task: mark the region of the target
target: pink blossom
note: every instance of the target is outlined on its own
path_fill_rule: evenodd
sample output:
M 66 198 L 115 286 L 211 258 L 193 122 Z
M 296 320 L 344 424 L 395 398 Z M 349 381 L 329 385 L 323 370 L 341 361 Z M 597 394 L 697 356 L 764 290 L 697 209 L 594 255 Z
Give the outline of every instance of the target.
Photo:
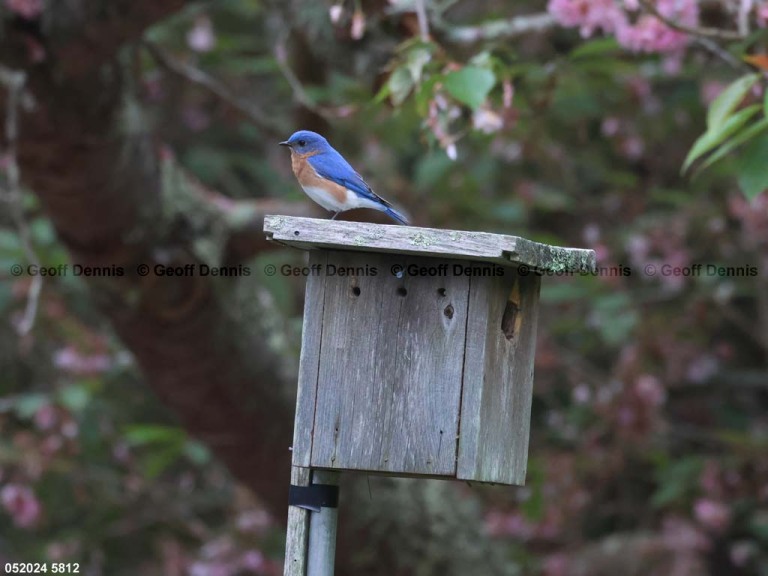
M 37 18 L 41 13 L 43 9 L 43 0 L 6 0 L 5 3 L 8 9 L 26 19 L 31 20 Z
M 665 519 L 663 523 L 663 538 L 667 546 L 671 549 L 682 552 L 698 550 L 700 551 L 707 550 L 709 546 L 709 539 L 693 524 L 687 520 L 674 516 Z
M 196 52 L 204 53 L 209 52 L 213 49 L 216 43 L 216 38 L 211 20 L 206 16 L 199 16 L 195 21 L 194 25 L 187 34 L 187 43 L 190 48 Z
M 329 15 L 330 19 L 333 24 L 338 24 L 341 19 L 344 10 L 342 4 L 335 4 L 329 8 Z
M 600 226 L 595 223 L 590 223 L 583 229 L 582 236 L 585 242 L 590 245 L 593 245 L 599 242 L 601 237 L 601 233 Z
M 620 150 L 624 156 L 631 160 L 637 160 L 642 157 L 645 150 L 645 143 L 638 135 L 632 135 L 623 140 L 620 144 Z
M 240 563 L 244 570 L 255 572 L 262 572 L 267 565 L 267 562 L 262 552 L 255 550 L 249 550 L 243 554 L 240 560 Z
M 161 101 L 164 95 L 164 92 L 161 75 L 155 72 L 150 72 L 143 77 L 143 85 L 144 91 L 148 99 L 154 101 Z
M 525 540 L 530 539 L 534 533 L 534 528 L 520 513 L 514 512 L 510 513 L 490 512 L 485 519 L 486 529 L 491 536 L 509 536 Z
M 63 423 L 61 430 L 62 435 L 66 438 L 71 439 L 76 438 L 79 432 L 79 426 L 74 420 L 70 419 Z
M 47 456 L 51 456 L 58 452 L 64 445 L 64 439 L 60 436 L 56 436 L 52 435 L 45 438 L 40 447 L 40 453 Z
M 57 409 L 52 405 L 46 403 L 35 412 L 33 419 L 35 425 L 38 430 L 46 431 L 51 429 L 58 424 L 59 419 Z
M 638 267 L 646 261 L 650 251 L 650 242 L 647 237 L 638 234 L 634 234 L 628 238 L 626 245 L 626 249 L 633 265 L 634 266 Z
M 661 383 L 655 376 L 645 374 L 640 376 L 636 381 L 634 388 L 636 396 L 645 404 L 649 406 L 658 406 L 664 403 L 666 399 L 666 391 Z
M 73 558 L 79 553 L 79 544 L 77 540 L 69 540 L 65 541 L 55 541 L 51 543 L 46 547 L 45 554 L 48 558 L 49 561 L 60 562 Z
M 591 399 L 591 391 L 589 387 L 585 384 L 581 384 L 575 388 L 572 393 L 572 399 L 575 404 L 580 405 L 584 405 L 588 403 Z
M 730 509 L 721 502 L 705 498 L 701 498 L 694 505 L 694 515 L 698 522 L 703 526 L 714 531 L 721 532 L 729 525 L 731 516 Z
M 189 571 L 191 576 L 233 576 L 237 572 L 235 568 L 226 562 L 220 561 L 205 562 L 199 561 L 192 564 Z
M 662 68 L 665 74 L 669 76 L 676 76 L 681 73 L 683 66 L 683 55 L 682 51 L 675 51 L 665 55 L 662 61 Z
M 350 35 L 352 39 L 356 40 L 360 40 L 364 36 L 366 29 L 366 20 L 362 10 L 357 10 L 353 13 L 351 26 L 350 31 Z
M 733 564 L 739 567 L 746 567 L 747 563 L 756 555 L 756 547 L 755 543 L 747 540 L 736 542 L 730 546 L 729 554 Z
M 711 460 L 706 463 L 699 479 L 699 484 L 705 493 L 711 496 L 717 495 L 722 492 L 722 488 L 720 478 L 720 466 L 715 462 Z
M 609 116 L 604 119 L 601 126 L 601 131 L 604 136 L 609 137 L 615 136 L 619 133 L 621 126 L 621 121 L 617 117 L 613 116 Z
M 500 115 L 490 108 L 484 105 L 474 112 L 473 119 L 473 128 L 486 134 L 490 134 L 498 131 L 502 129 L 504 124 L 503 118 Z
M 768 2 L 764 2 L 755 8 L 756 12 L 757 23 L 761 27 L 768 27 Z
M 185 124 L 191 131 L 198 132 L 207 128 L 210 124 L 210 117 L 201 107 L 192 105 L 182 109 L 182 118 Z
M 685 47 L 688 42 L 688 35 L 671 28 L 654 15 L 644 14 L 637 19 L 633 24 L 626 21 L 626 25 L 619 27 L 616 32 L 617 39 L 621 45 L 635 52 L 665 53 L 678 51 Z M 683 26 L 695 27 L 699 19 L 698 3 L 694 0 L 657 0 L 656 8 L 662 16 Z
M 91 375 L 104 372 L 112 367 L 112 360 L 108 355 L 100 354 L 86 355 L 82 354 L 72 346 L 68 346 L 58 351 L 57 351 L 54 357 L 54 364 L 60 369 L 78 375 Z
M 30 488 L 14 484 L 8 484 L 0 492 L 0 500 L 3 506 L 13 519 L 16 525 L 23 528 L 29 528 L 36 524 L 40 518 L 41 514 L 41 505 Z
M 566 576 L 569 571 L 569 562 L 566 556 L 560 552 L 547 557 L 544 562 L 542 572 L 544 576 Z
M 557 22 L 566 27 L 579 27 L 581 35 L 585 37 L 592 36 L 598 29 L 609 34 L 625 24 L 626 18 L 625 14 L 613 0 L 549 0 L 547 9 Z
M 700 354 L 691 360 L 688 366 L 686 373 L 687 378 L 692 382 L 696 383 L 700 383 L 704 382 L 715 374 L 719 367 L 718 359 L 714 355 L 708 354 Z
M 687 36 L 668 27 L 653 15 L 642 15 L 634 25 L 622 26 L 617 32 L 616 38 L 623 47 L 635 52 L 669 52 L 684 47 L 687 41 Z
M 248 510 L 240 513 L 237 519 L 237 525 L 238 529 L 247 532 L 255 532 L 259 533 L 264 531 L 274 524 L 272 518 L 265 510 Z
M 636 422 L 637 416 L 635 410 L 630 406 L 621 406 L 617 411 L 617 419 L 619 424 L 623 427 L 627 428 L 631 426 Z

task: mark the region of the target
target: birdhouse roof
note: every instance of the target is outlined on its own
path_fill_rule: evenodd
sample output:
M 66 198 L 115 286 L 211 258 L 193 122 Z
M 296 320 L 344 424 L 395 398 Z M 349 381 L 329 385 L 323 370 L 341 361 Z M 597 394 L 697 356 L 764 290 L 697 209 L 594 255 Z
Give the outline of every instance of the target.
M 362 251 L 469 260 L 517 267 L 523 265 L 541 271 L 587 273 L 595 269 L 595 251 L 587 249 L 557 247 L 514 236 L 492 233 L 340 221 L 289 216 L 271 215 L 264 218 L 264 228 L 267 238 L 278 243 L 303 249 L 330 249 Z

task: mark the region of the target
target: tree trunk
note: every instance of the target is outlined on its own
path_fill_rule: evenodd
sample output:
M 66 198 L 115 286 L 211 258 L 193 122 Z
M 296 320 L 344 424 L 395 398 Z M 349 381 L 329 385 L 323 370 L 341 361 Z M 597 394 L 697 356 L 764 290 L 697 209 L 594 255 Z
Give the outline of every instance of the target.
M 130 87 L 118 48 L 139 38 L 146 27 L 182 6 L 181 0 L 94 1 L 77 4 L 50 2 L 42 23 L 4 20 L 0 48 L 4 64 L 25 71 L 37 107 L 22 119 L 18 158 L 24 182 L 34 190 L 75 263 L 87 265 L 120 265 L 126 269 L 126 277 L 90 279 L 92 297 L 136 359 L 158 397 L 178 415 L 189 432 L 206 443 L 237 479 L 253 490 L 278 519 L 286 519 L 295 375 L 269 346 L 257 300 L 261 290 L 257 275 L 239 278 L 181 277 L 159 279 L 134 273 L 138 265 L 233 264 L 266 248 L 260 229 L 265 209 L 301 214 L 312 211 L 305 205 L 285 206 L 273 202 L 233 204 L 198 186 L 177 167 L 171 154 L 159 146 Z M 457 499 L 457 486 L 444 482 L 377 479 L 371 500 L 364 480 L 343 483 L 338 566 L 339 574 L 505 574 L 504 561 L 481 534 L 479 506 L 470 492 Z M 30 37 L 45 47 L 45 60 L 34 65 L 27 59 Z M 253 216 L 242 226 L 242 209 Z

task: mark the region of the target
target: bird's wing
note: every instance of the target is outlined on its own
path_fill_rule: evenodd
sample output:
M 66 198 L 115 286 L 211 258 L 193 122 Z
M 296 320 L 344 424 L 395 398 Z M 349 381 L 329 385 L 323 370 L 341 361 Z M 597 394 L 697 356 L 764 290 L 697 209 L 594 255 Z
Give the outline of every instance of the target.
M 336 151 L 332 149 L 307 158 L 307 160 L 319 176 L 332 181 L 354 192 L 363 197 L 383 204 L 389 206 L 388 202 L 376 194 L 371 188 L 343 157 Z

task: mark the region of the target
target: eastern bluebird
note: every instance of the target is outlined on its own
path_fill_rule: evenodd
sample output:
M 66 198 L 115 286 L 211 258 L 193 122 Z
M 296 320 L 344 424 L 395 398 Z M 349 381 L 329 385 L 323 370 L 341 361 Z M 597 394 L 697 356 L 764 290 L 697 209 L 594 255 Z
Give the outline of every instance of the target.
M 377 195 L 363 179 L 342 156 L 328 142 L 323 136 L 314 132 L 303 130 L 294 133 L 287 141 L 279 144 L 291 148 L 291 159 L 293 172 L 304 191 L 310 198 L 324 208 L 335 213 L 332 220 L 341 212 L 357 208 L 369 208 L 381 211 L 405 226 L 409 223 L 406 217 L 395 209 L 389 202 Z

